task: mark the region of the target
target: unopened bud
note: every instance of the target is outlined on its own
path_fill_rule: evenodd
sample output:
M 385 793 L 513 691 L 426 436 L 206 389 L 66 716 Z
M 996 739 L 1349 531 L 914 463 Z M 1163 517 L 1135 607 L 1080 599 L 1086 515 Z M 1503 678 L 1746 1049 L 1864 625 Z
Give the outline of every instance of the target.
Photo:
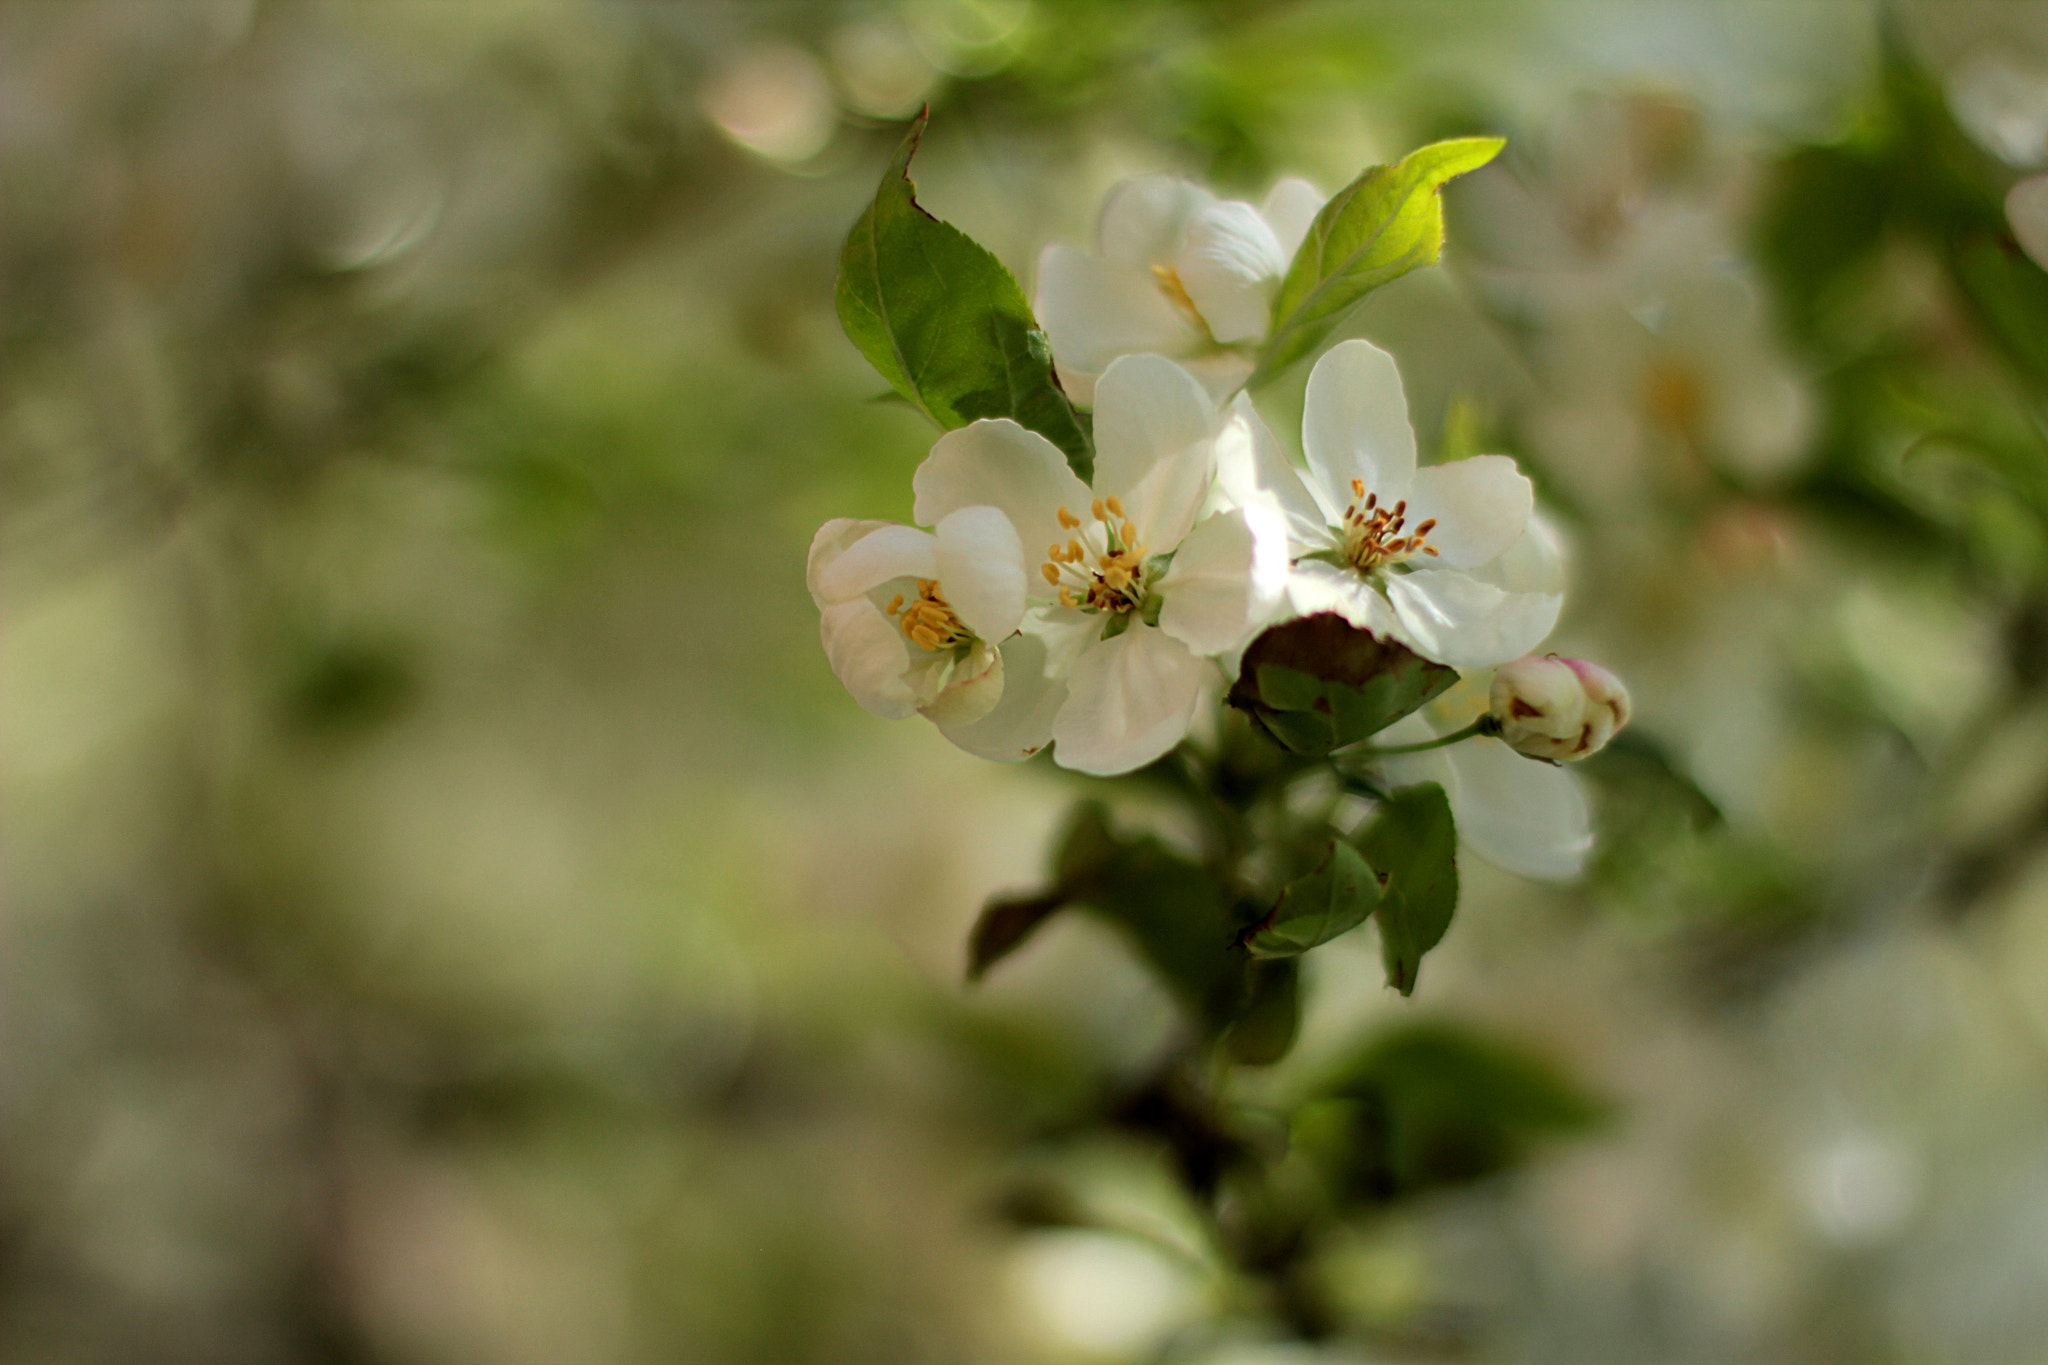
M 1549 656 L 1527 656 L 1501 666 L 1495 674 L 1490 697 L 1490 711 L 1500 738 L 1525 756 L 1555 761 L 1582 759 L 1602 748 L 1629 719 L 1630 703 L 1626 687 L 1608 670 L 1586 661 Z

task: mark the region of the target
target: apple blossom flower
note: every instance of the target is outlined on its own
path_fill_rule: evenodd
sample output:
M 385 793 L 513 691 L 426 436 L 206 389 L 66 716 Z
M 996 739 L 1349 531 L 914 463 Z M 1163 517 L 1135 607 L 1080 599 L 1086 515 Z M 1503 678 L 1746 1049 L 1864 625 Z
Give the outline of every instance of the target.
M 1419 469 L 1400 376 L 1391 356 L 1367 342 L 1355 339 L 1336 346 L 1317 362 L 1308 382 L 1303 427 L 1307 479 L 1291 467 L 1270 439 L 1237 444 L 1220 471 L 1221 497 L 1229 505 L 1273 505 L 1286 520 L 1294 560 L 1286 589 L 1290 616 L 1331 610 L 1375 634 L 1394 637 L 1432 661 L 1461 669 L 1493 666 L 1527 653 L 1549 633 L 1561 607 L 1561 571 L 1546 532 L 1533 519 L 1533 487 L 1506 456 L 1482 455 Z
M 1590 662 L 1550 655 L 1522 657 L 1501 666 L 1495 673 L 1490 692 L 1489 711 L 1500 739 L 1521 755 L 1556 762 L 1583 758 L 1601 749 L 1629 719 L 1630 701 L 1626 688 L 1610 671 Z
M 1220 201 L 1204 188 L 1168 175 L 1148 175 L 1125 181 L 1112 190 L 1102 209 L 1095 256 L 1064 245 L 1049 246 L 1040 257 L 1034 312 L 1049 336 L 1061 383 L 1084 408 L 1095 402 L 1097 380 L 1116 357 L 1154 352 L 1181 361 L 1219 401 L 1241 386 L 1254 367 L 1248 352 L 1264 339 L 1272 299 L 1324 199 L 1306 180 L 1279 181 L 1260 208 L 1241 201 Z
M 1030 585 L 1034 599 L 1022 631 L 1045 647 L 1055 761 L 1070 769 L 1104 775 L 1127 771 L 1160 757 L 1186 736 L 1200 702 L 1222 679 L 1212 657 L 1241 647 L 1277 605 L 1286 575 L 1285 529 L 1268 507 L 1235 509 L 1197 521 L 1213 484 L 1218 448 L 1248 443 L 1257 419 L 1243 400 L 1222 413 L 1192 374 L 1156 354 L 1113 361 L 1097 385 L 1095 487 L 1082 483 L 1050 441 L 1008 419 L 984 419 L 942 436 L 913 478 L 917 519 L 942 524 L 965 508 L 1000 507 L 1023 545 L 1047 547 Z
M 1025 757 L 1045 744 L 1044 645 L 1014 635 L 1025 609 L 1024 558 L 1013 527 L 997 508 L 970 505 L 951 512 L 929 532 L 888 522 L 839 519 L 826 523 L 813 539 L 807 569 L 808 585 L 821 610 L 821 634 L 829 662 L 842 683 L 866 710 L 890 720 L 922 713 L 962 749 L 1005 760 Z

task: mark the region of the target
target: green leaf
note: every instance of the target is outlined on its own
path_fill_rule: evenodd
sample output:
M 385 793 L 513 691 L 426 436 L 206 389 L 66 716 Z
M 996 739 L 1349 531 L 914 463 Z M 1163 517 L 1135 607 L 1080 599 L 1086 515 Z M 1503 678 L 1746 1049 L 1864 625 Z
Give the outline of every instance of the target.
M 1252 963 L 1244 1004 L 1222 1039 L 1231 1060 L 1244 1065 L 1270 1065 L 1285 1056 L 1298 1036 L 1301 1014 L 1298 962 L 1292 958 Z
M 997 962 L 1021 945 L 1045 920 L 1069 903 L 1070 898 L 1058 889 L 1037 895 L 993 897 L 986 903 L 970 933 L 967 978 L 976 982 Z
M 834 302 L 845 333 L 898 393 L 948 431 L 982 418 L 1010 418 L 1052 440 L 1084 480 L 1093 470 L 1089 435 L 1056 379 L 1049 345 L 1015 279 L 992 254 L 954 227 L 931 216 L 917 204 L 907 169 L 927 123 L 920 113 L 884 175 L 874 199 L 853 226 L 842 249 Z
M 1228 696 L 1229 704 L 1246 712 L 1277 743 L 1297 754 L 1320 755 L 1372 736 L 1449 688 L 1457 679 L 1457 671 L 1424 659 L 1396 641 L 1382 639 L 1332 613 L 1319 613 L 1282 624 L 1261 634 L 1244 653 L 1239 676 Z
M 1371 915 L 1381 898 L 1381 887 L 1374 870 L 1357 850 L 1342 840 L 1333 840 L 1318 867 L 1288 885 L 1266 918 L 1246 931 L 1241 940 L 1246 949 L 1257 959 L 1296 956 L 1356 927 Z
M 1260 381 L 1314 350 L 1348 311 L 1373 290 L 1414 269 L 1438 261 L 1445 232 L 1439 191 L 1446 182 L 1490 162 L 1505 145 L 1501 138 L 1464 138 L 1435 143 L 1414 151 L 1393 166 L 1373 166 L 1331 199 L 1316 216 L 1275 297 L 1268 339 L 1252 382 Z
M 1323 1088 L 1327 1097 L 1304 1107 L 1296 1126 L 1296 1147 L 1327 1172 L 1343 1197 L 1379 1204 L 1480 1179 L 1518 1164 L 1541 1139 L 1582 1129 L 1605 1114 L 1607 1108 L 1543 1059 L 1500 1040 L 1451 1025 L 1425 1022 L 1401 1027 L 1374 1040 Z
M 1366 860 L 1386 878 L 1377 913 L 1388 983 L 1407 995 L 1413 992 L 1422 957 L 1441 940 L 1448 928 L 1458 901 L 1455 827 L 1447 796 L 1439 784 L 1425 783 L 1397 789 L 1382 807 L 1374 821 L 1357 839 Z

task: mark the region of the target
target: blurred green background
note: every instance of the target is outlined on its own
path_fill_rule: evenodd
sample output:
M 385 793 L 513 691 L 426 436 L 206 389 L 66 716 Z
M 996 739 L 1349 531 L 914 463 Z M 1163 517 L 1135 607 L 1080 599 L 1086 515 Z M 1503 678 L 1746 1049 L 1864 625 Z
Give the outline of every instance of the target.
M 31 1362 L 691 1362 L 2030 1361 L 2048 1341 L 2048 279 L 2001 216 L 2006 188 L 2048 162 L 2048 6 L 2018 3 L 1296 3 L 1040 0 L 505 0 L 14 0 L 0 7 L 0 769 L 6 882 L 0 1076 L 0 1360 Z M 1281 1293 L 1220 1255 L 1143 1100 L 1176 1027 L 1166 998 L 1103 925 L 1066 916 L 975 988 L 962 984 L 963 938 L 985 896 L 1032 885 L 1077 778 L 985 763 L 854 707 L 825 667 L 801 573 L 808 536 L 828 516 L 903 518 L 931 430 L 889 404 L 831 315 L 836 250 L 910 115 L 929 101 L 921 197 L 1029 280 L 1044 243 L 1087 242 L 1100 196 L 1123 175 L 1171 169 L 1251 199 L 1285 173 L 1331 189 L 1435 136 L 1497 132 L 1508 154 L 1451 189 L 1447 263 L 1386 288 L 1351 325 L 1400 357 L 1426 450 L 1506 449 L 1535 474 L 1576 566 L 1559 648 L 1606 661 L 1635 689 L 1635 736 L 1589 765 L 1604 842 L 1584 885 L 1540 887 L 1466 861 L 1466 901 L 1413 1001 L 1384 989 L 1369 928 L 1315 955 L 1303 1041 L 1285 1063 L 1224 1078 L 1232 1122 L 1280 1149 L 1351 1148 L 1324 1078 L 1367 1075 L 1397 1127 L 1386 1171 L 1320 1194 L 1322 1233 Z

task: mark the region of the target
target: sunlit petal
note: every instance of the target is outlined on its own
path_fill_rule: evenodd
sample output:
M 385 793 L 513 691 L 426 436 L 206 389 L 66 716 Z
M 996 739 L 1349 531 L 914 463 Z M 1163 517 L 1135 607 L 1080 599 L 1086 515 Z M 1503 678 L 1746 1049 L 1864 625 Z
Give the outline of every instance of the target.
M 1335 542 L 1325 517 L 1296 470 L 1286 459 L 1276 435 L 1259 416 L 1247 395 L 1238 395 L 1217 440 L 1217 480 L 1224 499 L 1231 506 L 1245 506 L 1265 498 L 1283 514 L 1293 545 L 1302 550 L 1325 548 Z
M 1351 498 L 1351 480 L 1358 479 L 1386 505 L 1405 497 L 1415 472 L 1416 447 L 1401 379 L 1393 357 L 1364 340 L 1351 340 L 1334 347 L 1315 366 L 1307 385 L 1303 429 L 1304 445 L 1312 477 L 1339 513 Z
M 1503 554 L 1522 534 L 1534 507 L 1533 486 L 1507 456 L 1479 455 L 1449 464 L 1418 469 L 1409 487 L 1407 523 L 1411 529 L 1433 519 L 1438 524 L 1428 533 L 1428 546 L 1438 551 L 1439 562 L 1452 568 L 1470 568 Z
M 1400 622 L 1402 635 L 1420 654 L 1458 669 L 1490 667 L 1531 652 L 1554 627 L 1562 599 L 1552 594 L 1514 594 L 1451 569 L 1390 576 L 1385 588 Z
M 1160 628 L 1198 654 L 1215 655 L 1240 647 L 1254 630 L 1270 617 L 1285 588 L 1288 564 L 1285 525 L 1276 509 L 1261 503 L 1210 517 L 1194 528 L 1178 550 L 1168 573 L 1158 585 L 1165 600 L 1159 618 Z
M 1156 355 L 1138 355 L 1120 358 L 1106 371 L 1097 387 L 1095 488 L 1103 494 L 1117 494 L 1148 545 L 1156 552 L 1172 548 L 1188 532 L 1213 480 L 1217 414 L 1211 399 L 1191 374 L 1172 362 Z

